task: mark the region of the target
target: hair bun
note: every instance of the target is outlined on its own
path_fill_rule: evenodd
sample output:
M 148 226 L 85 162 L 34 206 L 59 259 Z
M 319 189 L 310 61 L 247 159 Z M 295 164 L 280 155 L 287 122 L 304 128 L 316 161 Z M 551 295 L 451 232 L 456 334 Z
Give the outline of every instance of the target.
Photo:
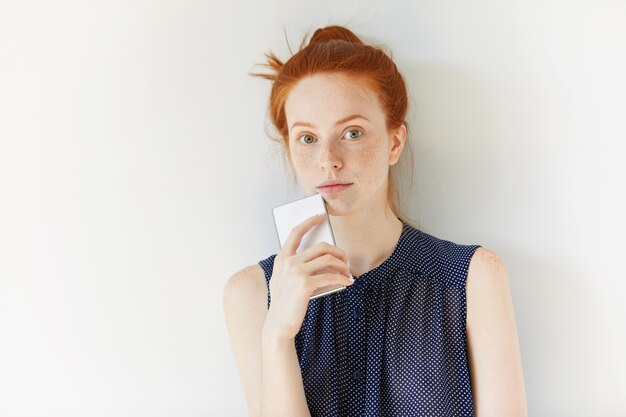
M 346 28 L 341 26 L 334 25 L 321 28 L 317 29 L 312 36 L 309 42 L 309 45 L 316 43 L 321 43 L 330 41 L 335 40 L 341 40 L 353 43 L 360 44 L 364 44 L 353 32 Z

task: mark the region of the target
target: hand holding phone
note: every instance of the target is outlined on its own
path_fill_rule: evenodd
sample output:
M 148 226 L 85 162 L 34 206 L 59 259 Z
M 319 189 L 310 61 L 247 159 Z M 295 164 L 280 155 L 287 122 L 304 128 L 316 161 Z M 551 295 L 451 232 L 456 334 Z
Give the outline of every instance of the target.
M 288 237 L 294 227 L 303 221 L 312 216 L 319 214 L 325 214 L 325 221 L 319 224 L 314 225 L 302 238 L 301 242 L 296 249 L 296 253 L 299 253 L 314 245 L 325 242 L 331 245 L 335 246 L 335 242 L 324 199 L 318 192 L 316 194 L 293 201 L 289 203 L 278 206 L 273 209 L 273 213 L 281 247 L 283 248 Z M 345 289 L 345 285 L 335 285 L 316 289 L 311 298 L 312 299 L 326 295 Z M 319 272 L 332 272 L 332 270 L 327 270 Z
M 283 247 L 274 260 L 274 267 L 270 283 L 271 304 L 264 325 L 264 335 L 285 340 L 292 340 L 296 336 L 300 329 L 305 316 L 310 298 L 319 293 L 320 289 L 329 288 L 341 289 L 353 283 L 347 263 L 347 258 L 345 252 L 335 246 L 325 242 L 318 243 L 297 253 L 305 234 L 317 225 L 323 224 L 327 215 L 310 217 L 293 228 L 285 241 Z

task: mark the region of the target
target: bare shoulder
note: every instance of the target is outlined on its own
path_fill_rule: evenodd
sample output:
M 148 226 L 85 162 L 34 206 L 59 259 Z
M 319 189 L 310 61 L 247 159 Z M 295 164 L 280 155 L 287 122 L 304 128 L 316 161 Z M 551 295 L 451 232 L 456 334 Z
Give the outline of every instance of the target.
M 489 249 L 482 247 L 478 247 L 474 253 L 470 261 L 467 274 L 466 290 L 467 298 L 467 321 L 468 327 L 475 327 L 484 323 L 482 316 L 495 313 L 494 309 L 511 308 L 508 304 L 512 303 L 507 269 L 503 261 L 496 253 Z
M 468 294 L 472 289 L 483 288 L 487 290 L 497 291 L 508 290 L 508 273 L 505 265 L 503 261 L 496 253 L 489 249 L 482 247 L 478 247 L 474 253 L 470 261 L 467 274 L 467 288 Z
M 249 298 L 257 298 L 260 296 L 267 295 L 267 289 L 265 281 L 265 275 L 263 270 L 259 264 L 253 264 L 245 267 L 233 274 L 227 281 L 224 287 L 223 294 L 224 303 L 232 301 L 236 298 L 238 299 L 242 297 Z
M 223 306 L 224 316 L 234 350 L 238 349 L 238 344 L 251 342 L 249 340 L 243 342 L 249 335 L 260 332 L 267 313 L 267 290 L 264 272 L 260 265 L 255 264 L 244 267 L 228 278 L 223 290 Z
M 223 295 L 222 295 L 225 318 L 229 326 L 236 321 L 247 321 L 250 316 L 258 318 L 265 315 L 267 308 L 267 287 L 265 281 L 265 275 L 263 270 L 259 264 L 253 264 L 245 267 L 233 274 L 227 281 L 223 289 Z
M 484 247 L 478 247 L 474 253 L 471 259 L 470 266 L 470 273 L 472 268 L 476 270 L 487 270 L 498 271 L 506 268 L 501 258 L 496 253 L 489 249 Z

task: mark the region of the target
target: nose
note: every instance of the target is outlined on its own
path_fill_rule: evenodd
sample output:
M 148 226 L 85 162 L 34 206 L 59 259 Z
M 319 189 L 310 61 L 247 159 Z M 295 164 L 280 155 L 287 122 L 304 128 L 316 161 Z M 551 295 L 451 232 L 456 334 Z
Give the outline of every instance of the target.
M 338 151 L 335 148 L 336 144 L 330 143 L 323 147 L 322 152 L 320 159 L 320 167 L 324 170 L 335 170 L 341 168 L 342 164 L 341 158 Z

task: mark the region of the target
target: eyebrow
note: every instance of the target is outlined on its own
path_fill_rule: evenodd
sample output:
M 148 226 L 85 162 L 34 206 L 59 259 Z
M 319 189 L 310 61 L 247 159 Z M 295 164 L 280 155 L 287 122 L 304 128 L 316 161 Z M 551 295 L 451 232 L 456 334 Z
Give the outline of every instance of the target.
M 339 120 L 335 123 L 335 126 L 339 125 L 346 122 L 359 118 L 363 119 L 369 122 L 369 119 L 368 119 L 364 116 L 358 114 L 355 114 L 348 116 Z M 301 122 L 297 121 L 299 122 L 295 122 L 291 125 L 291 129 L 292 131 L 294 127 L 299 126 L 312 127 L 316 127 L 312 124 L 307 122 Z

